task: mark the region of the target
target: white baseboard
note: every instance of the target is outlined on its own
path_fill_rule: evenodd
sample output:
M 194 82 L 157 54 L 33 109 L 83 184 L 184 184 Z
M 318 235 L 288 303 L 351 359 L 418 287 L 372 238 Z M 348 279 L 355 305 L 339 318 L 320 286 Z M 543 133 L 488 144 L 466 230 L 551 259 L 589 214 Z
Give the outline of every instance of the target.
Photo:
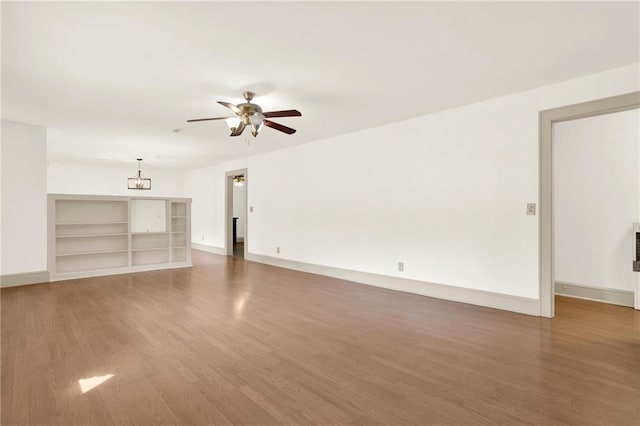
M 248 254 L 247 260 L 300 271 L 327 276 L 379 287 L 437 298 L 538 316 L 540 313 L 539 300 L 479 290 L 426 282 L 397 277 L 376 274 L 313 264 L 254 254 Z M 1 275 L 1 288 L 47 282 L 51 281 L 49 271 L 38 271 L 29 273 Z M 562 283 L 567 288 L 580 287 L 572 293 L 583 295 L 574 297 L 589 298 L 633 307 L 633 292 L 587 288 L 605 293 L 609 296 L 598 299 L 587 297 L 593 293 L 583 293 L 584 286 L 579 286 Z M 226 255 L 223 248 L 201 244 L 193 243 L 191 248 L 220 255 Z M 53 280 L 84 278 L 83 274 L 65 276 L 62 274 Z M 140 267 L 139 269 L 120 272 L 110 271 L 106 274 L 100 275 L 112 275 L 116 273 L 125 273 L 138 272 L 151 269 Z M 556 293 L 562 294 L 557 288 L 560 283 L 556 283 Z M 179 267 L 192 266 L 185 264 Z M 623 303 L 615 303 L 622 299 Z M 153 270 L 158 269 L 156 265 Z
M 36 272 L 21 273 L 1 275 L 0 280 L 0 287 L 4 288 L 9 287 L 17 286 L 34 284 L 45 283 L 50 281 L 50 275 L 48 271 L 34 271 Z
M 623 306 L 634 307 L 634 292 L 623 290 L 601 288 L 578 284 L 556 281 L 555 284 L 555 294 L 564 296 L 590 300 Z
M 152 265 L 144 265 L 132 267 L 76 272 L 52 274 L 48 271 L 41 271 L 26 273 L 12 274 L 2 275 L 0 285 L 1 288 L 44 283 L 67 280 L 125 274 L 158 270 L 192 267 L 192 262 L 175 262 L 166 266 Z
M 194 249 L 211 253 L 222 255 L 226 255 L 226 252 L 224 248 L 218 247 L 202 244 L 192 242 L 191 244 L 191 248 Z
M 396 277 L 313 264 L 248 253 L 246 260 L 254 261 L 275 266 L 347 280 L 363 284 L 453 301 L 494 308 L 536 316 L 540 316 L 540 309 L 539 300 L 528 298 L 479 290 L 426 282 Z

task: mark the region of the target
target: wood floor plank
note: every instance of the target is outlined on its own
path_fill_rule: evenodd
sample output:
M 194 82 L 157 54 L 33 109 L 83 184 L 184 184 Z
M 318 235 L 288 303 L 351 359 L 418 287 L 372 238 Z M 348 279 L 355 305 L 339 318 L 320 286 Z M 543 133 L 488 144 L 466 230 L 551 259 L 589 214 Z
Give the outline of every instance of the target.
M 639 425 L 640 416 L 640 313 L 629 308 L 558 297 L 556 317 L 551 320 L 428 298 L 201 252 L 193 251 L 194 267 L 1 289 L 1 425 L 137 425 L 326 424 L 349 425 L 403 424 L 428 425 Z M 95 387 L 86 389 L 87 380 L 95 380 Z

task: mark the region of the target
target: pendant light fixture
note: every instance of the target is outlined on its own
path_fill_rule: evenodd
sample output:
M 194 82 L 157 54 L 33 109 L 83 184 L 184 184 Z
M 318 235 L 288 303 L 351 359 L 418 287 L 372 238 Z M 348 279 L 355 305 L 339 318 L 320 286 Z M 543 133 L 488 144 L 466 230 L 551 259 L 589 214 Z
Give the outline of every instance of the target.
M 138 164 L 138 175 L 135 177 L 128 178 L 127 182 L 128 184 L 128 189 L 135 190 L 151 190 L 151 178 L 146 178 L 142 177 L 140 167 L 140 163 L 142 160 L 142 158 L 137 158 Z

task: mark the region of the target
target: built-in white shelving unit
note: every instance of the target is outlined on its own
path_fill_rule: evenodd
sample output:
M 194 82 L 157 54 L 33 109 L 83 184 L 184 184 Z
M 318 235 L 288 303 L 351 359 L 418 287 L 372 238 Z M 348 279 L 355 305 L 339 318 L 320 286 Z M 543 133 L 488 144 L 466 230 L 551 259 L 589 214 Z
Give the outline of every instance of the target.
M 49 194 L 49 269 L 52 280 L 58 280 L 150 270 L 191 266 L 190 245 L 190 198 L 154 198 Z

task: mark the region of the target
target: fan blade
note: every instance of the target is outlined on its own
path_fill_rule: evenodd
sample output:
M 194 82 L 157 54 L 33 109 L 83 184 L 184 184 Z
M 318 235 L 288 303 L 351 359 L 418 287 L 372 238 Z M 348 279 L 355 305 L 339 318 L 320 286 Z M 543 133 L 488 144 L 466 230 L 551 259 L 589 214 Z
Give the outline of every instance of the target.
M 242 122 L 240 122 L 237 128 L 234 129 L 230 135 L 231 136 L 240 136 L 244 130 L 245 128 L 245 124 Z
M 280 111 L 276 111 L 268 112 L 263 113 L 264 116 L 268 118 L 287 117 L 289 117 L 302 116 L 301 112 L 300 112 L 296 110 L 284 110 Z
M 197 122 L 202 121 L 217 120 L 221 120 L 229 118 L 232 118 L 230 117 L 214 117 L 216 118 L 211 118 L 193 119 L 187 120 L 187 122 Z
M 220 104 L 228 108 L 238 115 L 240 115 L 242 112 L 238 107 L 233 104 L 229 103 L 230 102 L 216 101 Z
M 280 131 L 288 134 L 292 134 L 296 132 L 296 130 L 269 120 L 264 120 L 263 122 L 265 126 L 267 126 Z

